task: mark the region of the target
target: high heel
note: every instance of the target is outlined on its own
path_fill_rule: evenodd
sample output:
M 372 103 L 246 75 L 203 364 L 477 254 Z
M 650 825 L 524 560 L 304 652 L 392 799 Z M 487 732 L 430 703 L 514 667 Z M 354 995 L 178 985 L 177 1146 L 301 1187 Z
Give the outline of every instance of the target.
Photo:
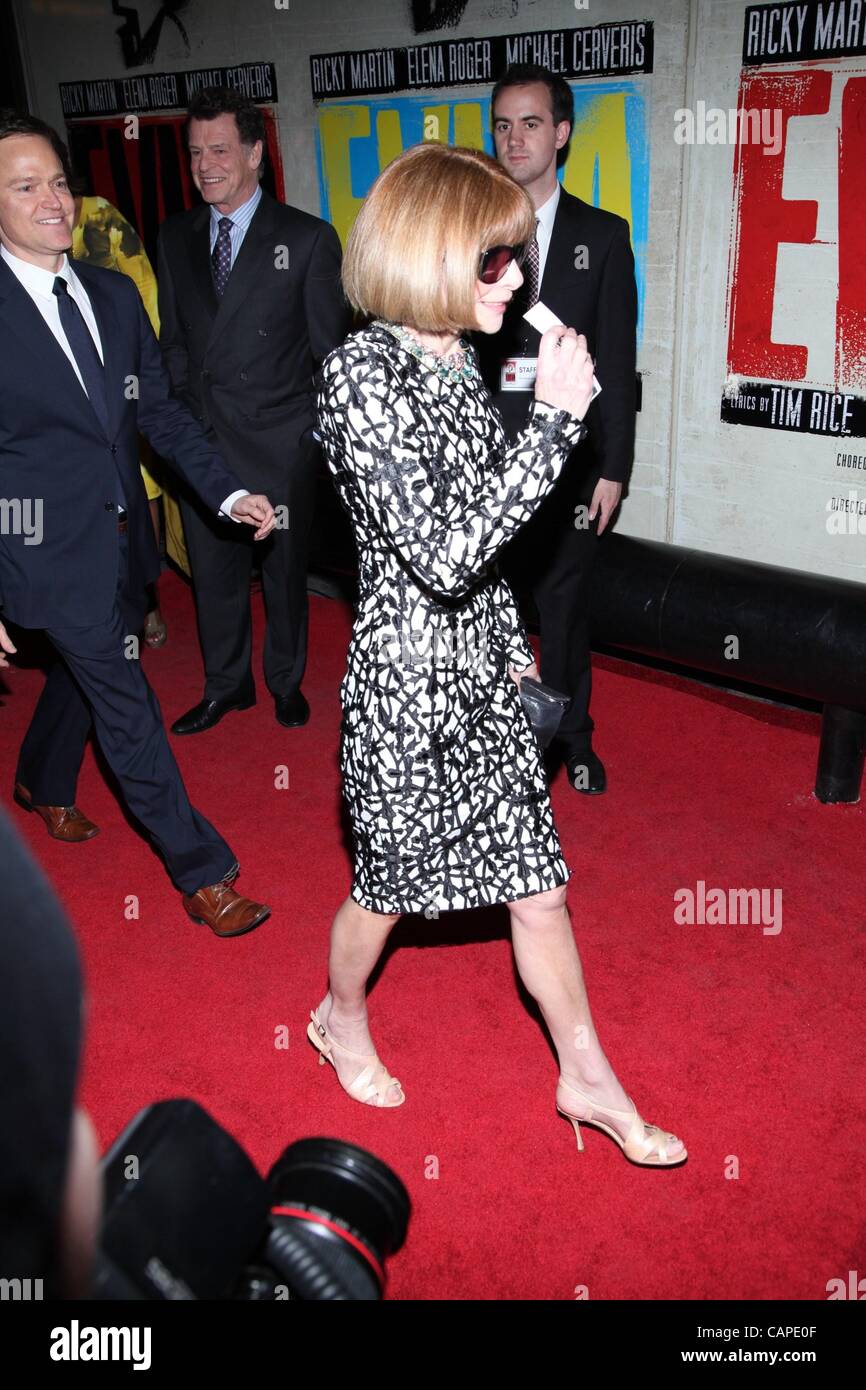
M 560 1076 L 559 1085 L 579 1098 L 590 1110 L 589 1118 L 582 1118 L 583 1123 L 596 1127 L 614 1139 L 628 1159 L 639 1166 L 671 1167 L 682 1163 L 688 1157 L 685 1147 L 678 1153 L 669 1157 L 667 1153 L 667 1143 L 678 1137 L 654 1125 L 645 1124 L 639 1115 L 632 1101 L 632 1111 L 623 1111 L 601 1106 L 568 1083 Z M 577 1117 L 564 1108 L 557 1095 L 556 1107 L 558 1112 L 572 1123 L 575 1133 L 578 1149 L 583 1152 L 584 1146 Z M 596 1118 L 598 1113 L 612 1117 L 632 1121 L 625 1139 L 611 1126 Z
M 349 1085 L 343 1083 L 337 1072 L 340 1083 L 351 1097 L 362 1103 L 383 1108 L 396 1108 L 406 1100 L 400 1081 L 389 1075 L 377 1054 L 358 1054 L 346 1048 L 330 1035 L 320 1021 L 316 1011 L 311 1011 L 311 1022 L 308 1026 L 307 1035 L 319 1052 L 319 1064 L 324 1066 L 326 1059 L 337 1069 L 331 1052 L 335 1046 L 348 1056 L 367 1063 Z M 400 1100 L 388 1102 L 385 1097 L 391 1084 L 400 1088 Z

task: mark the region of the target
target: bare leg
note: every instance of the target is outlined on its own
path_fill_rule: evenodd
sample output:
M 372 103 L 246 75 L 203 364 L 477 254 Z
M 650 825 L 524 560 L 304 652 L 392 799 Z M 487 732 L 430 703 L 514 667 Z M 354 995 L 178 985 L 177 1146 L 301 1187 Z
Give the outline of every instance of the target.
M 509 904 L 516 962 L 522 980 L 539 1005 L 557 1051 L 562 1077 L 598 1104 L 620 1110 L 631 1111 L 630 1102 L 604 1052 L 594 1026 L 563 886 Z M 590 1108 L 581 1106 L 578 1098 L 569 1094 L 568 1109 L 580 1118 Z M 629 1122 L 604 1118 L 625 1137 Z M 669 1157 L 684 1148 L 678 1139 L 666 1145 Z
M 337 1042 L 353 1052 L 370 1054 L 376 1051 L 368 1027 L 365 987 L 390 932 L 401 914 L 378 914 L 365 909 L 350 897 L 339 907 L 332 924 L 329 961 L 329 990 L 317 1011 L 320 1021 Z M 334 1048 L 333 1057 L 341 1082 L 346 1086 L 362 1071 L 364 1063 L 346 1057 Z M 385 1095 L 385 1101 L 397 1104 L 401 1091 L 392 1084 Z

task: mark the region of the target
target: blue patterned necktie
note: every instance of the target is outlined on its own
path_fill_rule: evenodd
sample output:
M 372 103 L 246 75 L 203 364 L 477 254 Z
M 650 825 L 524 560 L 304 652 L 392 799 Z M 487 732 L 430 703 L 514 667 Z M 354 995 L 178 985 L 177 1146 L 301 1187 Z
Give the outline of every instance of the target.
M 525 281 L 524 292 L 526 307 L 529 308 L 538 302 L 539 288 L 539 272 L 540 268 L 539 249 L 537 239 L 537 232 L 539 221 L 536 217 L 534 234 L 528 248 L 524 266 Z
M 54 281 L 53 292 L 57 299 L 61 325 L 79 369 L 89 401 L 105 433 L 109 437 L 109 423 L 104 369 L 91 334 L 76 302 L 68 292 L 67 281 L 58 275 Z
M 217 295 L 221 298 L 225 290 L 231 269 L 231 240 L 230 233 L 232 225 L 231 218 L 223 217 L 219 221 L 217 238 L 211 256 L 214 283 Z

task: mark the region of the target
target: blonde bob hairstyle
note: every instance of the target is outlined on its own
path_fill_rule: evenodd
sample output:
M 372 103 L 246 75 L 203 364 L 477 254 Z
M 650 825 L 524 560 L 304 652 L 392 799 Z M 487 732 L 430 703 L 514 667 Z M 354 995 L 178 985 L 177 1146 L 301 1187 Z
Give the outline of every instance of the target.
M 488 155 L 471 149 L 430 142 L 410 147 L 383 170 L 371 187 L 350 233 L 342 266 L 342 282 L 348 300 L 359 313 L 426 332 L 459 332 L 476 328 L 476 290 L 481 254 L 493 246 L 525 243 L 534 234 L 535 216 L 530 197 Z

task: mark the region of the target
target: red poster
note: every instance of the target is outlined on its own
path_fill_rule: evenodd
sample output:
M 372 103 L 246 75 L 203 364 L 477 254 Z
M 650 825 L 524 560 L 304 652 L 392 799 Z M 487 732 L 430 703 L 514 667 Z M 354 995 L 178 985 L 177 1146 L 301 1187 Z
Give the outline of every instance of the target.
M 745 70 L 741 77 L 737 118 L 746 129 L 745 112 L 765 113 L 773 141 L 739 139 L 734 160 L 734 211 L 727 298 L 727 375 L 721 417 L 731 422 L 835 436 L 866 436 L 866 261 L 862 211 L 866 203 L 866 68 L 861 57 L 771 70 Z

